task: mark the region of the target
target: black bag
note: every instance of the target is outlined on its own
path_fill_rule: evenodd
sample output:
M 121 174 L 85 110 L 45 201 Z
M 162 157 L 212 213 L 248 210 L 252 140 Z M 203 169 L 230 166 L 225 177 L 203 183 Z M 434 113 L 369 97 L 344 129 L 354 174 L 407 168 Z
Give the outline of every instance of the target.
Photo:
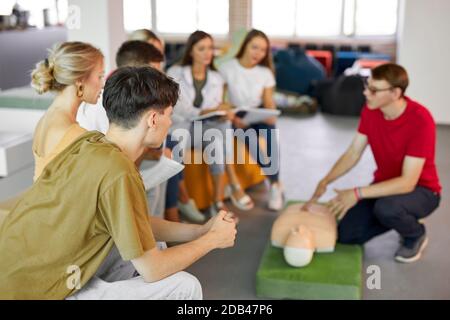
M 359 116 L 364 105 L 367 102 L 363 93 L 364 89 L 364 81 L 362 77 L 353 75 L 351 76 L 347 76 L 341 75 L 337 80 L 320 83 L 317 88 L 317 98 L 322 111 L 331 114 L 340 115 Z

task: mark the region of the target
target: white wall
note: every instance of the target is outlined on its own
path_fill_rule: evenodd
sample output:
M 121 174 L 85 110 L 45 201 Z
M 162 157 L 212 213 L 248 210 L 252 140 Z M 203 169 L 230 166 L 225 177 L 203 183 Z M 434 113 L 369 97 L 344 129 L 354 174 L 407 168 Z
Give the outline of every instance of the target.
M 437 123 L 442 124 L 450 124 L 450 105 L 449 101 L 450 81 L 450 0 L 402 0 L 398 45 L 398 62 L 407 69 L 410 77 L 410 86 L 406 92 L 410 97 L 424 104 L 432 113 Z
M 119 47 L 126 39 L 126 34 L 123 25 L 123 0 L 69 0 L 69 5 L 79 7 L 80 19 L 79 28 L 75 23 L 70 25 L 69 24 L 68 41 L 81 41 L 90 43 L 101 49 L 105 57 L 105 68 L 107 73 L 116 68 L 115 59 L 115 55 Z M 74 12 L 70 10 L 69 19 L 74 18 Z M 70 28 L 73 24 L 76 28 Z

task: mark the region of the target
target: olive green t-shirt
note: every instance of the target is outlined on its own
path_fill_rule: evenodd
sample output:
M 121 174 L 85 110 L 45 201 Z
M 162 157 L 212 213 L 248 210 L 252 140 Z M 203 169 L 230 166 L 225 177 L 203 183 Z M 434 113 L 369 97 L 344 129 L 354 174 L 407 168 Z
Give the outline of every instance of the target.
M 0 299 L 62 299 L 78 291 L 75 285 L 79 277 L 81 288 L 91 279 L 115 243 L 124 261 L 141 257 L 144 252 L 155 247 L 155 242 L 148 218 L 147 200 L 142 179 L 134 163 L 115 145 L 106 141 L 103 134 L 96 132 L 87 132 L 69 146 L 48 164 L 37 181 L 8 215 L 0 228 Z

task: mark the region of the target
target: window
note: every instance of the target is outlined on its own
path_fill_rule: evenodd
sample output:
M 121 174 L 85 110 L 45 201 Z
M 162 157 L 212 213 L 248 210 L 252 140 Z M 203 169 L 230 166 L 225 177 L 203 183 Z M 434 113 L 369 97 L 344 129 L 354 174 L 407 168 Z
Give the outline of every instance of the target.
M 126 31 L 132 31 L 140 29 L 152 29 L 152 19 L 151 0 L 123 0 L 124 27 Z
M 213 34 L 228 34 L 229 30 L 229 0 L 198 0 L 198 29 L 203 30 L 206 32 Z
M 199 29 L 212 34 L 227 34 L 229 30 L 229 0 L 156 0 L 157 23 L 156 24 L 157 31 L 163 33 L 190 33 Z
M 31 0 L 18 0 L 17 4 L 21 10 L 29 11 L 29 18 L 28 23 L 33 26 L 41 28 L 47 25 L 55 25 L 64 22 L 62 19 L 61 14 L 63 15 L 65 9 L 67 12 L 67 1 L 43 0 L 39 1 Z
M 356 35 L 360 36 L 391 35 L 395 34 L 397 27 L 398 0 L 284 0 L 282 6 L 279 1 L 263 0 L 252 0 L 252 23 L 253 27 L 260 29 L 272 36 L 311 36 L 316 37 L 345 35 L 350 36 Z
M 152 29 L 158 33 L 187 34 L 199 29 L 212 34 L 227 34 L 229 30 L 229 0 L 124 0 L 124 24 L 125 30 L 130 31 L 143 28 Z M 152 21 L 152 13 L 155 20 L 156 21 Z
M 355 23 L 355 12 L 356 0 L 346 0 L 344 3 L 344 15 L 343 30 L 343 34 L 349 36 L 353 34 L 354 33 Z
M 58 21 L 60 24 L 64 24 L 66 22 L 68 15 L 68 9 L 69 5 L 68 4 L 68 0 L 57 0 L 56 8 L 57 12 Z
M 285 36 L 289 36 L 293 35 L 295 22 L 295 12 L 296 0 L 284 0 L 282 5 L 277 1 L 257 0 L 253 0 L 252 5 L 252 25 L 257 29 L 259 29 L 271 35 Z
M 12 14 L 12 12 L 14 5 L 17 2 L 14 0 L 2 0 L 0 3 L 0 16 L 2 15 L 4 16 L 8 16 Z
M 190 33 L 196 30 L 197 19 L 196 4 L 197 0 L 165 0 L 159 1 L 157 0 L 156 6 L 157 26 L 157 31 L 164 33 Z
M 342 0 L 316 0 L 312 1 L 306 0 L 297 0 L 296 21 L 296 35 L 303 36 L 335 36 L 340 34 L 341 30 L 342 4 Z
M 392 35 L 396 33 L 397 23 L 398 1 L 390 0 L 379 0 L 375 1 L 371 0 L 356 0 L 355 25 L 355 35 Z

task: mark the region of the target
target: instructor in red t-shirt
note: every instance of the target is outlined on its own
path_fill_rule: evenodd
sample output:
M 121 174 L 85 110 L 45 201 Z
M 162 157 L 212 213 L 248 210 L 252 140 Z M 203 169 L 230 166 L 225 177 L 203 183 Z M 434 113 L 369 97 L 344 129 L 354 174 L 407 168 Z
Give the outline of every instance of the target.
M 374 68 L 365 88 L 364 94 L 368 104 L 363 108 L 357 134 L 347 151 L 343 154 L 330 171 L 319 183 L 312 198 L 305 206 L 317 201 L 324 193 L 329 184 L 346 173 L 357 164 L 367 146 L 371 147 L 377 167 L 372 185 L 361 186 L 346 190 L 336 190 L 337 196 L 329 202 L 330 207 L 340 220 L 338 228 L 338 241 L 342 243 L 362 244 L 374 237 L 393 229 L 399 233 L 402 238 L 402 242 L 395 255 L 395 261 L 408 263 L 418 260 L 427 243 L 425 227 L 419 220 L 429 215 L 439 206 L 441 189 L 435 163 L 436 130 L 434 121 L 429 111 L 423 106 L 404 95 L 409 82 L 406 70 L 399 65 L 390 63 Z

